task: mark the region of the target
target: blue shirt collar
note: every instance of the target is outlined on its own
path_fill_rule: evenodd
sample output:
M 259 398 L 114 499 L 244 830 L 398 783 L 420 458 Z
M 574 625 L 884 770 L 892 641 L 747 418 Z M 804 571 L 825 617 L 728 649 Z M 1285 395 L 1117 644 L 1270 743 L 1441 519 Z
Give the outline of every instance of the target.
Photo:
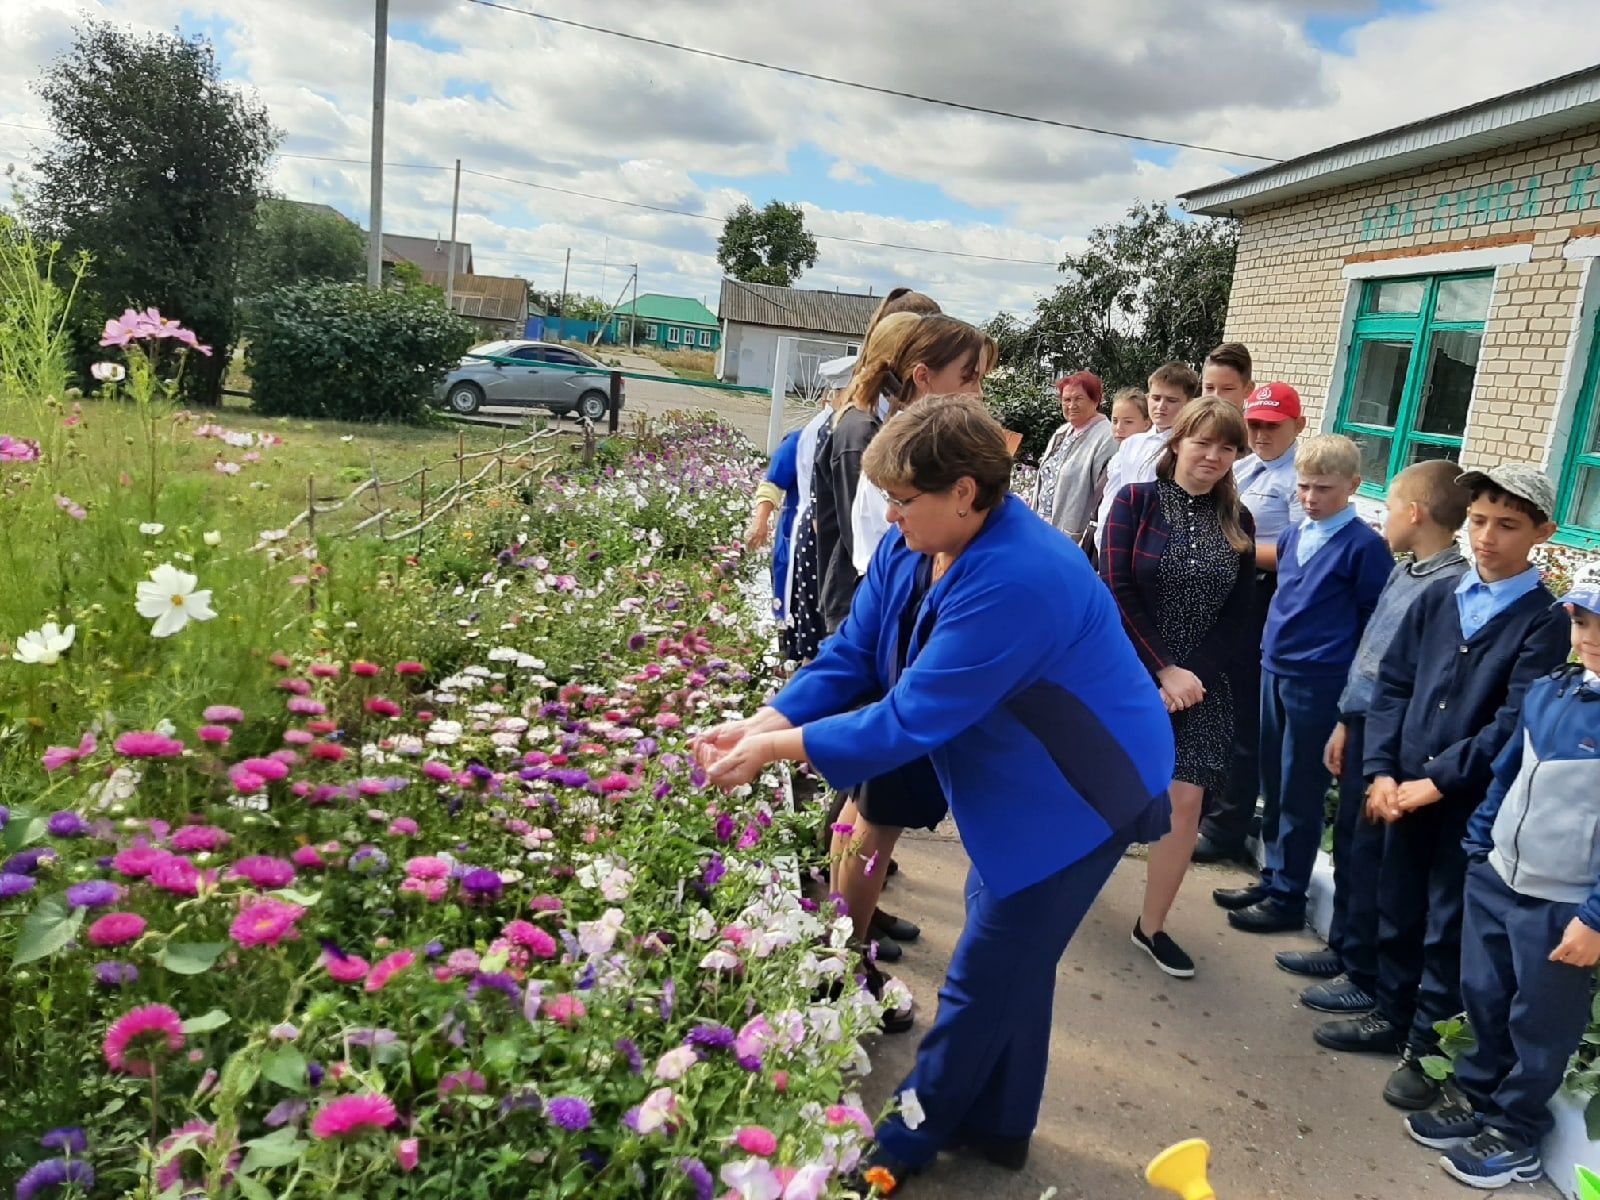
M 1305 518 L 1302 524 L 1302 530 L 1314 530 L 1324 537 L 1330 537 L 1355 520 L 1358 514 L 1353 506 L 1348 506 L 1336 514 L 1321 519 Z
M 1540 570 L 1532 565 L 1523 572 L 1508 578 L 1492 582 L 1483 582 L 1476 565 L 1472 565 L 1459 581 L 1456 590 L 1457 595 L 1464 595 L 1476 588 L 1482 588 L 1503 604 L 1508 604 L 1537 588 L 1541 580 Z

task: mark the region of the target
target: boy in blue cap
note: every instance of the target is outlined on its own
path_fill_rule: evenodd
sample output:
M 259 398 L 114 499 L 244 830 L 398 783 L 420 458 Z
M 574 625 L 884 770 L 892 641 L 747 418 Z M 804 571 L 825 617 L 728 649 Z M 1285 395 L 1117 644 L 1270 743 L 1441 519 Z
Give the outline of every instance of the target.
M 1600 963 L 1600 563 L 1583 568 L 1563 598 L 1577 663 L 1565 665 L 1530 686 L 1512 737 L 1494 765 L 1494 783 L 1469 822 L 1463 843 L 1470 862 L 1466 882 L 1461 961 L 1462 998 L 1477 1044 L 1456 1059 L 1455 1080 L 1465 1102 L 1406 1118 L 1413 1139 L 1445 1152 L 1440 1163 L 1454 1178 L 1482 1190 L 1536 1179 L 1543 1173 L 1538 1146 L 1553 1124 L 1547 1107 L 1589 1022 L 1595 964 Z

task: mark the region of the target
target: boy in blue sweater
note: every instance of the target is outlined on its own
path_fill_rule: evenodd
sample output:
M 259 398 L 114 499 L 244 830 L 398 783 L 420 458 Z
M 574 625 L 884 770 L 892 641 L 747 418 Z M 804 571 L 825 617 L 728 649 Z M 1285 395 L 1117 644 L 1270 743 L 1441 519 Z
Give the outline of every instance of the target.
M 1562 599 L 1570 622 L 1570 643 L 1579 661 L 1538 680 L 1529 688 L 1513 735 L 1494 765 L 1494 784 L 1469 821 L 1463 845 L 1468 859 L 1461 957 L 1462 995 L 1476 1044 L 1456 1059 L 1455 1079 L 1465 1102 L 1407 1118 L 1408 1132 L 1421 1144 L 1444 1150 L 1441 1166 L 1459 1181 L 1484 1189 L 1537 1179 L 1543 1171 L 1538 1146 L 1553 1126 L 1548 1106 L 1589 1021 L 1594 968 L 1600 961 L 1600 646 L 1600 566 L 1590 565 Z
M 1230 925 L 1249 932 L 1273 932 L 1303 927 L 1307 892 L 1321 838 L 1330 779 L 1323 752 L 1339 716 L 1339 698 L 1363 632 L 1395 563 L 1382 537 L 1359 519 L 1350 502 L 1359 484 L 1360 451 L 1351 440 L 1340 435 L 1321 435 L 1304 440 L 1296 453 L 1297 490 L 1305 518 L 1282 531 L 1277 544 L 1278 585 L 1268 610 L 1262 650 L 1261 711 L 1261 767 L 1266 853 L 1261 882 L 1252 887 L 1214 892 L 1216 902 L 1229 910 Z
M 1437 582 L 1411 609 L 1383 660 L 1368 713 L 1363 771 L 1369 783 L 1367 815 L 1388 824 L 1380 876 L 1376 1009 L 1365 1017 L 1325 1023 L 1314 1033 L 1319 1045 L 1338 1050 L 1403 1054 L 1386 1084 L 1383 1098 L 1399 1108 L 1424 1109 L 1438 1098 L 1439 1086 L 1419 1064 L 1437 1045 L 1436 1024 L 1461 1012 L 1460 977 L 1462 910 L 1467 861 L 1461 842 L 1469 819 L 1490 788 L 1493 763 L 1509 740 L 1528 686 L 1566 661 L 1569 649 L 1568 621 L 1530 563 L 1531 549 L 1551 536 L 1554 487 L 1544 474 L 1524 464 L 1506 464 L 1460 477 L 1472 495 L 1467 525 L 1476 565 L 1458 580 Z

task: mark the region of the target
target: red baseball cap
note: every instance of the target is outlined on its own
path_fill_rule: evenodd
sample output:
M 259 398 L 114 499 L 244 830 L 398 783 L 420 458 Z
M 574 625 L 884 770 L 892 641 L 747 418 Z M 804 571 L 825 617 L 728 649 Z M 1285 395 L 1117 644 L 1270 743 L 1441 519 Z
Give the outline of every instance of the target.
M 1276 422 L 1298 419 L 1303 415 L 1300 398 L 1295 388 L 1284 382 L 1273 382 L 1261 386 L 1251 394 L 1244 407 L 1245 419 L 1267 422 Z

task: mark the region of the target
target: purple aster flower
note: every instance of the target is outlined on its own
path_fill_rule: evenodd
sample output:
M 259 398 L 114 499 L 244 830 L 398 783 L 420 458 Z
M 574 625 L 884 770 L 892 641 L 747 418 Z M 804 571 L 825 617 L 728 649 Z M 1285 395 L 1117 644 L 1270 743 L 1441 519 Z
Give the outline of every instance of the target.
M 307 1064 L 307 1078 L 309 1085 L 313 1088 L 319 1087 L 326 1074 L 325 1068 L 319 1063 L 312 1061 Z
M 88 1141 L 85 1131 L 81 1127 L 69 1126 L 50 1130 L 40 1138 L 39 1143 L 45 1149 L 73 1155 L 81 1155 L 87 1151 Z
M 108 906 L 116 902 L 120 893 L 116 886 L 104 880 L 91 880 L 70 886 L 65 893 L 70 906 L 75 907 L 94 908 Z
M 645 737 L 634 743 L 634 750 L 637 755 L 648 758 L 653 756 L 659 751 L 659 743 L 655 738 Z
M 558 1096 L 548 1101 L 547 1110 L 550 1121 L 558 1127 L 568 1131 L 575 1132 L 587 1129 L 591 1123 L 592 1117 L 589 1105 L 580 1098 L 568 1096 Z
M 138 970 L 133 964 L 114 960 L 107 960 L 95 964 L 94 971 L 97 983 L 104 987 L 115 988 L 126 986 L 136 981 L 138 977 Z
M 701 1161 L 695 1158 L 683 1158 L 678 1165 L 695 1189 L 696 1200 L 713 1200 L 715 1193 L 715 1185 L 711 1173 Z
M 37 881 L 29 875 L 6 872 L 0 872 L 0 900 L 25 893 L 33 888 Z
M 670 976 L 662 985 L 662 992 L 659 1003 L 660 1018 L 664 1021 L 670 1020 L 675 1005 L 676 983 Z
M 697 764 L 691 768 L 690 779 L 691 785 L 697 789 L 704 789 L 707 785 L 708 781 L 708 777 L 704 769 Z
M 590 961 L 576 983 L 577 990 L 582 991 L 591 990 L 597 981 L 597 974 L 594 962 Z
M 443 943 L 436 940 L 427 943 L 424 948 L 425 955 L 430 958 L 435 958 L 442 954 L 444 950 Z
M 643 1065 L 640 1051 L 636 1043 L 631 1039 L 625 1037 L 617 1040 L 615 1044 L 616 1049 L 623 1054 L 628 1061 L 630 1072 L 635 1075 L 641 1074 Z
M 389 858 L 383 851 L 372 845 L 363 845 L 351 855 L 348 864 L 350 870 L 365 874 L 381 874 L 387 871 L 389 866 Z
M 263 1119 L 265 1126 L 275 1129 L 288 1124 L 298 1124 L 310 1109 L 309 1100 L 293 1098 L 281 1101 L 268 1112 Z
M 492 869 L 479 867 L 468 871 L 462 878 L 462 887 L 470 896 L 486 899 L 497 898 L 502 891 L 503 883 L 498 873 Z
M 481 990 L 488 989 L 498 991 L 514 1004 L 520 1003 L 522 999 L 521 991 L 516 981 L 510 974 L 502 972 L 478 973 L 468 985 L 467 992 L 469 998 L 477 995 Z
M 543 1102 L 536 1090 L 530 1087 L 525 1087 L 509 1094 L 501 1100 L 500 1107 L 501 1116 L 505 1116 L 515 1111 L 531 1111 L 535 1115 L 539 1115 L 543 1110 Z
M 0 805 L 0 830 L 3 830 L 9 822 L 10 818 L 10 811 L 8 807 L 4 805 Z
M 670 795 L 672 789 L 670 783 L 665 780 L 661 780 L 651 792 L 655 800 L 664 800 Z
M 58 858 L 55 851 L 46 847 L 39 847 L 18 853 L 0 865 L 0 872 L 13 874 L 32 875 L 45 860 Z
M 52 1158 L 38 1163 L 22 1176 L 15 1185 L 15 1200 L 29 1200 L 69 1184 L 74 1184 L 86 1190 L 94 1187 L 95 1175 L 89 1164 L 81 1159 Z
M 61 838 L 74 838 L 83 836 L 90 832 L 90 824 L 77 814 L 68 810 L 62 810 L 52 814 L 47 822 L 47 830 L 50 836 Z
M 763 1065 L 762 1058 L 758 1055 L 736 1055 L 736 1061 L 740 1068 L 752 1073 L 759 1072 Z
M 735 1040 L 734 1031 L 726 1025 L 706 1023 L 698 1026 L 691 1030 L 686 1039 L 687 1043 L 701 1049 L 726 1049 L 731 1047 Z
M 642 650 L 645 646 L 647 642 L 646 636 L 641 633 L 636 633 L 628 639 L 627 644 L 630 651 L 636 652 Z

